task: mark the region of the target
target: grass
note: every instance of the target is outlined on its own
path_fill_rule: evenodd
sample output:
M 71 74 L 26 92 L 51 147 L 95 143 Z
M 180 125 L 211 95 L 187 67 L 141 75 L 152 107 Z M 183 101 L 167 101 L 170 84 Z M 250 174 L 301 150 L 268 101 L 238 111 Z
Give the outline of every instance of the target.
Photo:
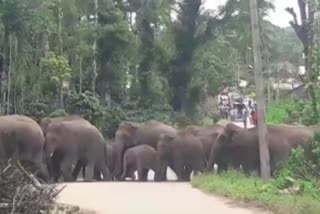
M 294 104 L 292 100 L 283 100 L 281 101 L 276 103 L 272 103 L 272 104 L 268 106 L 268 109 L 266 117 L 266 122 L 269 124 L 278 124 L 285 123 L 289 117 L 288 112 L 287 110 L 292 109 L 292 108 Z
M 320 214 L 320 201 L 318 201 L 311 196 L 303 193 L 299 195 L 288 195 L 282 194 L 270 183 L 264 183 L 258 178 L 245 176 L 238 172 L 231 171 L 216 175 L 203 175 L 194 177 L 192 181 L 193 187 L 198 188 L 206 192 L 212 193 L 223 196 L 253 205 L 264 208 L 278 214 Z

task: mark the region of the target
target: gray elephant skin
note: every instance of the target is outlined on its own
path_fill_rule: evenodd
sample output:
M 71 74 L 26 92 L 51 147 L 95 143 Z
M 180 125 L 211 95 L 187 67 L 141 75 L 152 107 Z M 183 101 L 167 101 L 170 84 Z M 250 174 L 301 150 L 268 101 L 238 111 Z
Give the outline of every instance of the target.
M 210 164 L 209 162 L 211 150 L 213 145 L 216 143 L 217 139 L 218 136 L 223 133 L 224 129 L 224 127 L 220 125 L 216 124 L 206 127 L 195 127 L 193 126 L 185 128 L 185 131 L 193 134 L 199 138 L 202 145 L 207 165 L 206 171 L 209 171 L 213 169 L 213 164 Z
M 103 180 L 110 180 L 110 174 L 106 162 L 106 153 L 104 139 L 100 131 L 88 121 L 76 116 L 72 116 L 70 117 L 49 119 L 47 118 L 43 119 L 40 123 L 45 135 L 45 152 L 48 164 L 54 166 L 52 167 L 56 173 L 58 169 L 61 173 L 65 182 L 74 181 L 75 179 L 74 173 L 72 173 L 73 167 L 78 164 L 88 167 L 87 168 L 85 177 L 86 181 L 90 181 L 95 180 L 94 171 L 95 166 L 103 175 Z
M 157 151 L 152 147 L 148 145 L 139 145 L 134 147 L 133 147 L 126 150 L 124 157 L 123 164 L 123 169 L 124 169 L 121 177 L 120 180 L 124 180 L 126 177 L 130 177 L 135 174 L 134 173 L 137 169 L 138 175 L 138 180 L 141 181 L 147 181 L 148 177 L 148 173 L 150 169 L 156 172 L 159 170 L 159 157 Z M 154 180 L 157 180 L 156 176 Z
M 0 116 L 0 160 L 6 161 L 10 159 L 14 161 L 18 160 L 25 164 L 26 162 L 39 172 L 39 176 L 45 180 L 49 179 L 49 175 L 44 163 L 43 154 L 44 145 L 45 141 L 44 136 L 40 127 L 34 120 L 26 116 L 18 115 L 11 115 L 7 116 Z
M 224 131 L 217 137 L 216 142 L 211 149 L 209 164 L 217 163 L 219 167 L 219 171 L 224 170 L 229 166 L 237 168 L 241 165 L 245 173 L 249 173 L 253 171 L 260 172 L 260 164 L 258 132 L 257 128 L 243 129 L 231 123 L 229 123 L 224 129 Z M 298 126 L 280 125 L 276 126 L 267 126 L 267 137 L 270 155 L 270 162 L 272 173 L 276 169 L 276 165 L 281 161 L 287 159 L 292 149 L 299 146 L 303 148 L 307 154 L 309 151 L 311 139 L 314 137 L 314 132 L 311 128 Z
M 161 134 L 161 136 L 157 148 L 160 158 L 160 169 L 157 176 L 160 180 L 164 180 L 164 174 L 168 166 L 175 172 L 178 178 L 178 181 L 189 181 L 192 171 L 196 172 L 195 173 L 204 171 L 206 166 L 206 162 L 202 144 L 199 138 L 187 130 L 182 130 L 178 132 L 173 134 Z
M 120 177 L 122 173 L 123 159 L 126 150 L 134 146 L 141 145 L 148 145 L 156 149 L 161 134 L 174 134 L 177 132 L 175 128 L 161 122 L 155 121 L 151 121 L 139 124 L 130 122 L 123 122 L 120 124 L 115 137 L 116 144 L 119 144 L 120 146 L 117 156 L 115 171 L 115 176 Z

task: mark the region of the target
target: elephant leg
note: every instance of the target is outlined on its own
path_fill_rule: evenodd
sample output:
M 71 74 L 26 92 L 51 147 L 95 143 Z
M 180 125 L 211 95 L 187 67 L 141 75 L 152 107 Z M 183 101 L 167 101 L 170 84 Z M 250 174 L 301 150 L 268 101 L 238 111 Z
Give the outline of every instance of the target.
M 188 165 L 186 165 L 184 171 L 183 180 L 186 181 L 190 181 L 190 177 L 192 172 L 192 167 Z
M 130 174 L 129 175 L 130 179 L 133 181 L 137 180 L 136 176 L 134 172 L 134 171 Z
M 75 164 L 76 160 L 74 160 L 70 155 L 68 158 L 67 154 L 62 161 L 61 166 L 61 170 L 63 177 L 63 178 L 65 182 L 69 182 L 74 181 L 72 175 L 72 166 L 74 162 Z
M 158 182 L 162 181 L 166 181 L 167 180 L 167 176 L 166 171 L 167 173 L 168 164 L 165 162 L 161 162 L 159 165 L 158 169 L 156 171 L 155 169 L 154 181 L 158 181 Z
M 110 172 L 108 168 L 109 167 L 103 167 L 101 170 L 103 177 L 103 181 L 111 181 L 111 177 Z M 101 179 L 100 174 L 100 170 L 98 171 L 99 173 L 97 176 L 99 176 Z
M 94 176 L 95 180 L 99 181 L 103 180 L 101 178 L 101 172 L 99 168 L 95 166 L 94 169 Z
M 82 161 L 81 160 L 77 161 L 77 162 L 72 173 L 73 180 L 77 180 L 79 174 L 81 169 L 85 168 L 85 163 Z
M 83 165 L 82 168 L 82 178 L 85 179 L 86 171 L 86 165 Z
M 184 181 L 185 176 L 184 171 L 184 166 L 181 160 L 177 160 L 175 161 L 174 162 L 174 169 L 176 174 L 178 178 L 178 181 Z
M 39 177 L 40 178 L 44 181 L 46 182 L 51 182 L 52 180 L 50 181 L 50 178 L 48 170 L 44 163 L 40 162 L 42 163 L 35 163 L 36 168 L 40 170 L 38 172 L 37 174 Z
M 109 181 L 111 180 L 111 176 L 110 171 L 107 165 L 104 160 L 96 160 L 94 163 L 93 172 L 93 176 L 94 180 L 101 181 Z M 101 176 L 102 174 L 102 178 Z
M 228 169 L 228 165 L 225 163 L 219 163 L 218 166 L 218 173 L 220 173 L 224 171 L 227 171 Z
M 84 181 L 87 182 L 92 182 L 94 179 L 94 166 L 95 168 L 94 162 L 89 162 L 87 165 L 85 175 Z
M 46 161 L 47 166 L 49 171 L 50 176 L 53 178 L 54 182 L 58 182 L 60 177 L 61 177 L 61 163 L 63 158 L 63 154 L 61 152 L 55 151 L 52 156 L 47 158 Z
M 138 175 L 139 181 L 147 181 L 149 169 L 142 169 L 138 170 Z
M 125 175 L 124 180 L 128 177 L 133 181 L 137 180 L 137 179 L 135 175 L 135 171 L 137 170 L 136 167 L 135 167 L 131 165 L 129 167 L 128 165 L 127 171 Z M 138 172 L 138 180 L 139 178 L 139 170 Z

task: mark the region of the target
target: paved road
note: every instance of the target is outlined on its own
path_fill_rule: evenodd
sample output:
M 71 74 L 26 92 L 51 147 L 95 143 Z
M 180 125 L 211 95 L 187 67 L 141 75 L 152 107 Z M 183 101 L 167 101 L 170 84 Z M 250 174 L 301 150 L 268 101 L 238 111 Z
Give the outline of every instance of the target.
M 59 202 L 68 204 L 77 205 L 83 208 L 95 211 L 99 214 L 197 214 L 201 212 L 201 214 L 266 214 L 264 211 L 242 208 L 221 198 L 210 196 L 196 189 L 192 188 L 189 183 L 179 183 L 173 182 L 159 183 L 149 182 L 145 183 L 133 182 L 107 182 L 105 183 L 78 183 L 68 184 L 67 188 L 63 191 L 59 197 Z M 174 174 L 170 171 L 167 176 L 174 180 Z
M 93 210 L 100 214 L 197 214 L 201 212 L 201 214 L 265 214 L 264 211 L 241 208 L 221 198 L 210 196 L 196 189 L 192 188 L 189 183 L 181 183 L 171 182 L 161 183 L 149 182 L 145 183 L 133 182 L 107 182 L 105 183 L 78 183 L 68 184 L 66 189 L 62 192 L 59 198 L 59 202 L 68 204 L 77 205 L 85 209 Z M 175 174 L 169 169 L 168 172 L 168 179 L 174 181 L 176 178 Z M 150 172 L 148 177 L 152 180 L 154 173 Z M 240 126 L 244 125 L 240 123 L 236 124 Z

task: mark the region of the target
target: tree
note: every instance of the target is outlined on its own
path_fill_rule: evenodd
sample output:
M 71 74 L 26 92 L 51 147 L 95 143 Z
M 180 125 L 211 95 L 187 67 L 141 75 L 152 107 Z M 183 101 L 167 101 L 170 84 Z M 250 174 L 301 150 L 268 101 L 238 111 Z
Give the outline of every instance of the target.
M 257 107 L 258 125 L 259 145 L 260 155 L 261 175 L 264 181 L 269 180 L 271 176 L 270 165 L 270 160 L 268 143 L 267 138 L 267 131 L 265 123 L 265 115 L 264 117 L 265 108 L 263 80 L 262 69 L 262 60 L 261 55 L 259 23 L 257 1 L 255 0 L 250 0 L 251 22 L 252 28 L 252 32 L 254 55 L 255 73 L 255 77 L 257 100 Z
M 318 105 L 316 97 L 315 88 L 315 84 L 318 78 L 318 74 L 312 70 L 312 54 L 314 42 L 314 35 L 313 28 L 315 17 L 315 6 L 316 2 L 314 1 L 297 0 L 300 11 L 300 18 L 301 16 L 300 25 L 298 22 L 297 15 L 293 8 L 289 7 L 285 10 L 292 15 L 293 19 L 290 24 L 295 31 L 297 36 L 300 40 L 303 45 L 303 49 L 305 60 L 305 67 L 306 73 L 308 78 L 307 82 L 308 89 L 312 105 L 313 113 L 313 117 L 319 119 Z

